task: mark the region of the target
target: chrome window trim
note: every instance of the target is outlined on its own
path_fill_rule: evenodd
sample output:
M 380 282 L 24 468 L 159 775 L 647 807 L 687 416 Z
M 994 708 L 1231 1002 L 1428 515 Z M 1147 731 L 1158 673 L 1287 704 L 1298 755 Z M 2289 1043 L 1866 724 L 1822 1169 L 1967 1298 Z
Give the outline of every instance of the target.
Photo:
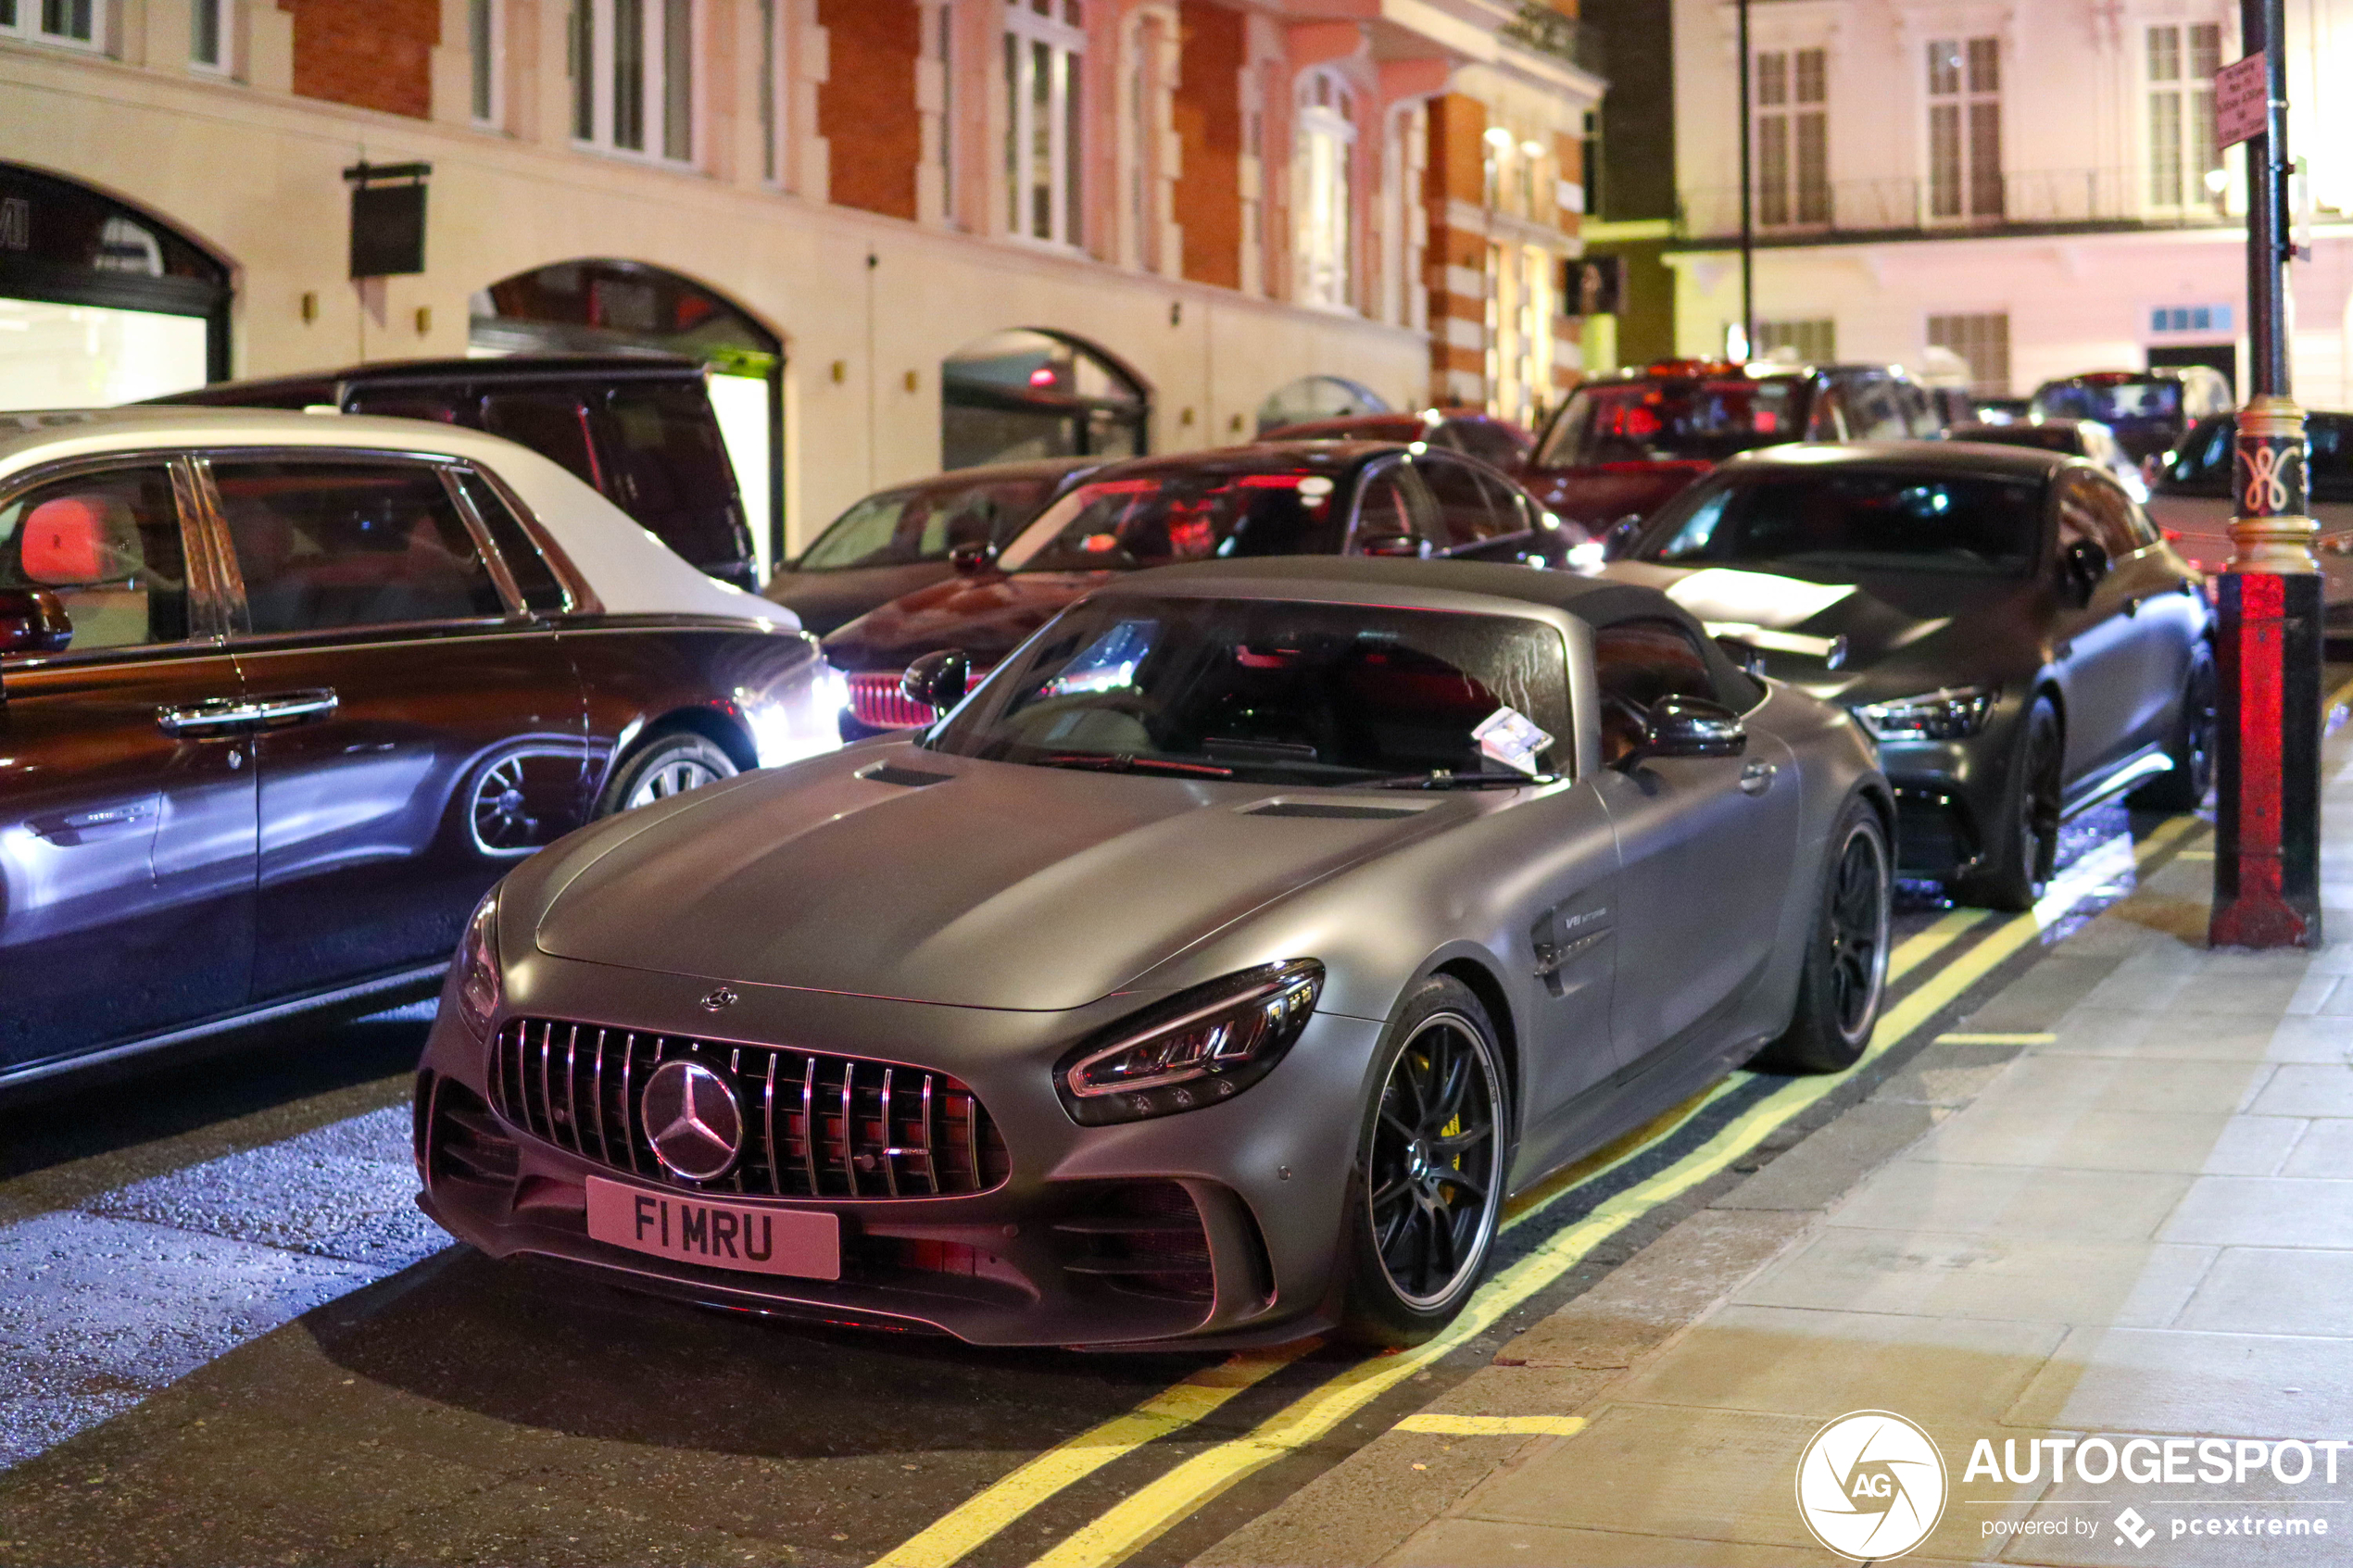
M 0 482 L 0 510 L 14 503 L 28 491 L 75 475 L 134 467 L 163 467 L 169 476 L 180 521 L 188 608 L 189 635 L 169 643 L 145 643 L 76 651 L 70 647 L 48 655 L 0 654 L 0 664 L 12 673 L 113 661 L 212 656 L 221 650 L 227 625 L 226 606 L 220 593 L 209 531 L 202 509 L 193 505 L 197 496 L 185 452 L 175 446 L 160 446 L 78 455 L 42 462 L 16 471 Z

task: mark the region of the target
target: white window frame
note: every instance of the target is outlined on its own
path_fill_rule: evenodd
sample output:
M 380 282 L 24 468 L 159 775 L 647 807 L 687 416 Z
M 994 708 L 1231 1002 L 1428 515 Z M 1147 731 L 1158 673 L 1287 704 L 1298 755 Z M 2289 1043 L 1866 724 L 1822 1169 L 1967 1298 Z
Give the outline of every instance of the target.
M 567 20 L 569 88 L 566 110 L 574 146 L 605 154 L 677 168 L 693 166 L 699 151 L 700 58 L 704 22 L 698 0 L 572 0 Z M 617 136 L 615 62 L 618 21 L 624 6 L 636 11 L 640 68 L 638 145 L 626 145 Z M 670 108 L 673 61 L 666 43 L 673 6 L 686 7 L 683 151 L 671 152 L 673 128 Z M 591 121 L 584 136 L 578 115 L 582 68 L 580 18 L 588 18 L 586 74 Z
M 1008 235 L 1032 244 L 1076 250 L 1084 245 L 1084 142 L 1086 34 L 1081 25 L 1063 19 L 1072 0 L 1057 0 L 1051 16 L 1014 0 L 1007 0 L 998 73 L 1005 115 L 1002 163 L 1004 199 L 999 214 Z M 1034 161 L 1038 139 L 1039 70 L 1044 69 L 1045 146 L 1048 168 L 1046 210 L 1038 211 Z
M 237 28 L 237 0 L 191 0 L 188 9 L 190 26 L 188 65 L 192 71 L 207 76 L 232 77 L 235 72 L 235 38 Z M 196 52 L 199 21 L 208 10 L 214 18 L 217 58 L 205 60 Z
M 499 129 L 505 124 L 505 31 L 507 21 L 505 0 L 468 0 L 468 105 L 470 123 L 480 129 Z
M 2231 34 L 2218 21 L 2195 19 L 2147 22 L 2138 30 L 2138 61 L 2143 85 L 2140 127 L 2145 145 L 2139 193 L 2147 210 L 2182 214 L 2202 209 L 2221 212 L 2226 207 L 2229 182 L 2219 194 L 2203 183 L 2208 170 L 2193 168 L 2199 151 L 2212 157 L 2211 169 L 2230 169 L 2230 161 L 2212 144 L 2216 138 L 2211 82 L 2198 73 L 2193 45 L 2197 29 L 2213 28 L 2218 66 L 2228 51 Z M 2174 115 L 2171 148 L 2160 148 L 2157 122 L 2159 100 L 2170 100 Z M 2160 78 L 2156 69 L 2157 38 L 2160 33 L 2171 35 L 2173 75 Z M 2159 157 L 2166 150 L 2176 159 L 2176 189 L 2170 196 L 2161 189 Z
M 1754 103 L 1757 227 L 1778 230 L 1827 228 L 1835 219 L 1835 186 L 1830 171 L 1828 89 L 1831 58 L 1827 46 L 1818 44 L 1758 47 L 1754 59 Z M 1812 135 L 1819 160 L 1818 182 L 1808 181 L 1808 137 Z M 1806 78 L 1809 56 L 1819 69 L 1818 92 L 1807 96 Z
M 1999 36 L 1956 36 L 1928 41 L 1923 60 L 1927 126 L 1928 179 L 1925 189 L 1925 217 L 1934 225 L 2000 221 L 2007 207 L 2002 115 L 2003 44 Z M 1982 168 L 1978 130 L 1989 114 L 1992 126 L 1992 170 Z M 1951 116 L 1951 158 L 1943 157 L 1936 123 L 1941 111 Z M 1984 87 L 1981 64 L 1990 56 L 1993 85 Z M 1939 87 L 1940 64 L 1950 71 L 1950 87 Z
M 68 12 L 80 8 L 87 12 L 90 31 L 88 38 L 67 31 L 53 31 L 46 23 L 44 0 L 0 0 L 0 36 L 11 36 L 60 47 L 94 53 L 106 53 L 108 44 L 107 21 L 112 6 L 108 0 L 58 0 L 60 8 Z
M 1356 160 L 1359 113 L 1352 112 L 1362 95 L 1339 73 L 1319 68 L 1303 72 L 1295 87 L 1291 189 L 1293 240 L 1293 302 L 1321 309 L 1355 312 L 1359 272 L 1355 253 L 1361 225 L 1357 214 L 1359 180 Z

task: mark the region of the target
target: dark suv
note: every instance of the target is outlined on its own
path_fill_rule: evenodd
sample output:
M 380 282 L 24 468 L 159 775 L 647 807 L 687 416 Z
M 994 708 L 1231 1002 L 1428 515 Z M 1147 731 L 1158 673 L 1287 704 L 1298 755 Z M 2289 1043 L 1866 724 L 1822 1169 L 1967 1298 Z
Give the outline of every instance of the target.
M 1589 381 L 1577 388 L 1545 425 L 1533 457 L 1517 476 L 1538 498 L 1562 517 L 1597 533 L 1620 521 L 1643 518 L 1719 461 L 1743 451 L 1795 442 L 1897 440 L 1935 436 L 1947 421 L 1934 394 L 1896 367 L 1882 365 L 1814 366 L 1678 360 Z
M 632 354 L 389 361 L 282 378 L 227 383 L 162 398 L 157 402 L 302 409 L 324 406 L 347 413 L 427 420 L 486 431 L 538 451 L 590 484 L 693 565 L 716 578 L 748 589 L 758 589 L 752 536 L 699 364 L 676 355 Z

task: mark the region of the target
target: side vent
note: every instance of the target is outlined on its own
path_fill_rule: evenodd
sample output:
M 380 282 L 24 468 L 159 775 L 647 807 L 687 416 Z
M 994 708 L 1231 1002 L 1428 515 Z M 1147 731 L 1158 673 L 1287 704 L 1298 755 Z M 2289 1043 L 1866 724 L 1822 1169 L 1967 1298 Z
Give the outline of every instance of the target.
M 862 779 L 909 788 L 918 788 L 950 781 L 955 775 L 906 768 L 891 763 L 882 763 L 861 771 L 857 776 Z
M 1427 805 L 1357 803 L 1314 800 L 1276 799 L 1256 804 L 1243 809 L 1240 814 L 1272 817 L 1370 821 L 1405 819 L 1429 809 Z

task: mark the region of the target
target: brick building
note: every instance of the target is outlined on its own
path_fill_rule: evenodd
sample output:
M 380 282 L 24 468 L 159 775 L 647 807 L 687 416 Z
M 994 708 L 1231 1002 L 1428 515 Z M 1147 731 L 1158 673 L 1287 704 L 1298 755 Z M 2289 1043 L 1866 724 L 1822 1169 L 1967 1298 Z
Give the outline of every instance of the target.
M 790 549 L 873 485 L 1008 452 L 1194 447 L 1239 438 L 1267 417 L 1361 403 L 1466 402 L 1529 418 L 1576 374 L 1575 324 L 1559 315 L 1559 262 L 1575 253 L 1582 181 L 1577 137 L 1603 89 L 1568 0 L 82 0 L 0 6 L 0 407 L 116 401 L 230 375 L 268 375 L 367 358 L 638 343 L 705 357 L 748 487 L 774 519 L 771 550 Z M 423 270 L 351 281 L 347 169 L 427 165 Z

